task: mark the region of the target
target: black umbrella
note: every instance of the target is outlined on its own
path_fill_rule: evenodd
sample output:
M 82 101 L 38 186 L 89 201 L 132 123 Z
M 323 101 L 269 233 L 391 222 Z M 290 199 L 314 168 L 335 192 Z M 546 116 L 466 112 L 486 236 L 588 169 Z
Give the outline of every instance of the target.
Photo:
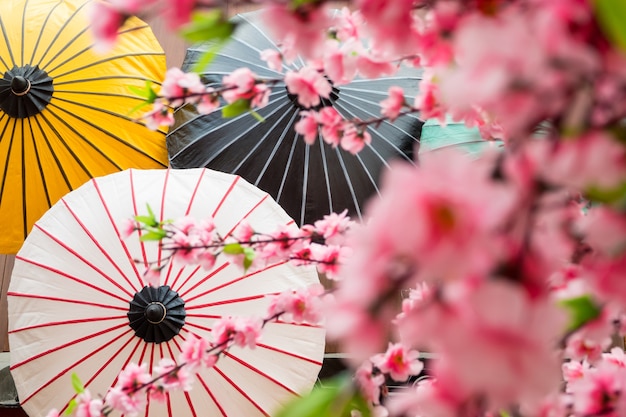
M 219 111 L 206 115 L 199 115 L 189 108 L 181 108 L 175 113 L 176 125 L 168 135 L 166 143 L 172 168 L 204 167 L 239 175 L 268 193 L 300 224 L 311 223 L 332 211 L 339 212 L 347 208 L 351 215 L 360 218 L 364 202 L 378 191 L 377 184 L 382 171 L 387 168 L 390 159 L 399 158 L 412 162 L 415 145 L 418 143 L 423 122 L 415 115 L 401 117 L 393 123 L 383 122 L 376 128 L 368 128 L 372 138 L 372 143 L 356 155 L 328 145 L 318 138 L 314 145 L 306 145 L 302 137 L 295 132 L 294 126 L 300 119 L 301 107 L 294 96 L 289 94 L 284 83 L 280 82 L 271 87 L 269 105 L 257 111 L 265 120 L 261 122 L 248 113 L 229 119 L 222 118 Z M 215 57 L 209 66 L 200 74 L 207 85 L 221 84 L 223 76 L 240 67 L 248 67 L 262 78 L 279 78 L 283 75 L 270 69 L 259 55 L 262 50 L 277 47 L 265 32 L 259 11 L 238 15 L 233 19 L 239 24 L 231 40 Z M 380 116 L 380 102 L 388 97 L 388 87 L 395 85 L 402 86 L 408 99 L 417 93 L 420 74 L 417 70 L 402 69 L 399 74 L 393 77 L 369 80 L 360 79 L 345 85 L 335 86 L 329 99 L 322 99 L 322 106 L 332 106 L 347 119 L 357 118 L 364 120 Z M 211 44 L 203 43 L 188 49 L 182 68 L 186 71 L 192 71 Z M 297 61 L 284 69 L 296 69 L 303 66 L 303 62 Z

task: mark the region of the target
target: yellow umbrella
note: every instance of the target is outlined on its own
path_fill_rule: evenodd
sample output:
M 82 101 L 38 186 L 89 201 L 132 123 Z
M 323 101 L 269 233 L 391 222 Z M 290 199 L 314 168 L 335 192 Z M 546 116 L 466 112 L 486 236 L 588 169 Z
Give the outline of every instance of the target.
M 133 120 L 134 115 L 129 112 L 143 101 L 128 86 L 144 87 L 147 81 L 158 83 L 163 79 L 165 71 L 165 55 L 148 25 L 134 17 L 120 30 L 118 40 L 113 49 L 105 53 L 94 50 L 94 41 L 89 27 L 91 0 L 1 0 L 0 17 L 0 69 L 4 74 L 0 82 L 0 228 L 0 253 L 13 254 L 17 252 L 35 221 L 61 197 L 92 178 L 131 168 L 163 168 L 168 166 L 164 132 L 153 132 Z

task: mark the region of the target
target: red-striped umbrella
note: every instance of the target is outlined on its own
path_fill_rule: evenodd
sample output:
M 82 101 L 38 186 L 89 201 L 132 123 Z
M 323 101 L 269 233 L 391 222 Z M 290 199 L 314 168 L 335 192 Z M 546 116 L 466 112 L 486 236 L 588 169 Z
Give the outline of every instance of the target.
M 128 170 L 94 179 L 64 197 L 37 222 L 17 256 L 9 290 L 9 339 L 11 347 L 11 370 L 22 406 L 31 417 L 42 416 L 51 408 L 64 409 L 74 394 L 70 374 L 76 373 L 93 395 L 104 395 L 121 369 L 131 362 L 147 362 L 151 370 L 162 356 L 177 360 L 183 340 L 193 334 L 208 338 L 213 322 L 220 317 L 264 315 L 268 301 L 266 295 L 319 282 L 315 269 L 292 266 L 287 263 L 272 264 L 259 271 L 247 273 L 220 257 L 212 271 L 206 271 L 196 266 L 173 262 L 164 268 L 159 289 L 144 287 L 142 273 L 145 266 L 164 257 L 157 244 L 140 242 L 136 237 L 120 238 L 120 226 L 124 220 L 146 212 L 147 203 L 162 220 L 189 215 L 199 219 L 213 215 L 218 232 L 226 237 L 243 218 L 257 230 L 268 231 L 292 221 L 271 197 L 239 177 L 205 169 L 184 170 Z M 146 402 L 145 416 L 246 416 L 269 415 L 287 400 L 311 388 L 321 367 L 324 347 L 324 330 L 320 327 L 280 323 L 268 323 L 263 332 L 261 344 L 254 349 L 233 348 L 211 369 L 202 369 L 195 376 L 196 382 L 192 391 L 171 393 L 166 404 Z M 134 313 L 128 314 L 132 299 L 135 308 L 155 300 L 163 303 L 171 314 L 164 320 L 170 332 L 153 329 L 142 335 L 131 328 Z M 163 332 L 165 340 L 153 342 L 150 335 Z

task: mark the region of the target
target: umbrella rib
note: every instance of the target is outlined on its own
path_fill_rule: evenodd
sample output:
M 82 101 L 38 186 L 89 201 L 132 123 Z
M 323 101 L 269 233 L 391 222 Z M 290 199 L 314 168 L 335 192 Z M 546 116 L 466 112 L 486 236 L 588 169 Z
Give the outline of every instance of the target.
M 24 199 L 26 195 L 26 174 L 25 151 L 25 144 L 23 139 L 24 125 L 24 119 L 20 119 L 22 138 L 19 142 L 21 146 L 21 180 L 22 195 Z M 27 210 L 25 202 L 23 200 L 22 205 L 22 217 L 23 235 L 25 238 L 28 234 L 28 223 Z M 15 134 L 15 129 L 12 133 Z
M 133 172 L 135 170 L 131 169 L 127 172 L 129 172 L 129 180 L 131 191 L 131 198 L 134 212 L 134 216 L 138 215 L 137 203 L 136 198 L 134 179 Z M 147 257 L 146 249 L 145 244 L 141 239 L 142 232 L 140 229 L 138 232 L 139 241 L 142 255 L 145 269 L 149 264 Z M 130 261 L 134 264 L 134 261 L 127 250 L 127 253 Z M 143 287 L 143 282 L 139 274 L 138 277 L 141 287 Z M 110 217 L 111 222 L 113 222 L 112 218 Z M 103 200 L 101 196 L 102 201 Z
M 198 379 L 213 402 L 219 410 L 223 417 L 227 417 L 227 415 L 223 407 L 219 402 L 212 392 L 208 385 L 204 380 L 200 374 L 196 374 L 197 378 Z
M 329 213 L 333 212 L 332 205 L 332 196 L 330 182 L 330 178 L 328 164 L 328 160 L 326 154 L 326 150 L 322 140 L 321 140 L 319 132 L 320 127 L 318 129 L 318 136 L 317 141 L 319 144 L 322 162 L 324 174 L 324 179 L 326 184 L 326 188 L 329 205 Z
M 0 185 L 0 196 L 4 196 L 4 190 L 7 180 L 9 162 L 10 162 L 13 143 L 14 143 L 15 131 L 16 119 L 10 118 L 5 114 L 2 118 L 7 118 L 7 122 L 4 126 L 0 138 L 4 138 L 11 121 L 13 121 L 13 127 L 4 164 L 2 179 L 2 183 Z
M 108 252 L 106 251 L 98 240 L 84 223 L 80 219 L 76 213 L 67 202 L 65 198 L 60 199 L 64 205 L 77 223 L 103 255 L 109 262 L 126 281 L 132 288 L 132 285 L 130 281 Z M 96 269 L 100 274 L 102 276 L 126 294 L 132 298 L 133 294 L 130 292 L 114 279 L 99 269 Z M 79 258 L 89 265 L 93 266 L 85 259 L 81 257 Z M 115 230 L 116 234 L 119 236 L 118 230 Z M 62 243 L 58 242 L 63 246 L 65 247 Z M 75 256 L 78 256 L 77 252 Z
M 295 148 L 297 144 L 297 140 L 294 140 L 291 145 L 291 147 L 287 161 L 285 167 L 285 171 L 282 177 L 279 189 L 275 197 L 275 200 L 280 203 L 280 200 L 282 196 L 282 192 L 287 178 L 287 172 L 289 171 L 289 167 L 291 166 L 295 152 Z
M 232 191 L 239 180 L 240 178 L 239 176 L 235 176 L 229 187 L 223 195 L 217 205 L 212 214 L 212 217 L 215 218 L 218 212 L 221 208 L 223 204 Z
M 70 93 L 93 94 L 97 94 L 92 92 L 84 91 L 66 90 L 62 90 L 57 87 L 61 86 L 74 85 L 78 84 L 96 82 L 103 81 L 118 80 L 129 81 L 127 80 L 141 81 L 145 82 L 148 81 L 157 85 L 161 85 L 161 81 L 149 79 L 145 77 L 132 75 L 120 74 L 111 74 L 111 75 L 87 78 L 76 79 L 72 79 L 64 81 L 55 80 L 54 84 L 55 88 L 55 93 Z M 133 97 L 137 98 L 137 96 L 133 96 Z
M 270 417 L 270 415 L 255 401 L 240 387 L 230 378 L 217 366 L 214 366 L 213 369 L 237 391 L 245 398 L 266 417 Z
M 61 370 L 44 384 L 31 393 L 24 399 L 20 399 L 20 404 L 23 404 L 27 402 L 42 390 L 44 389 L 79 365 L 104 349 L 108 347 L 118 340 L 118 338 L 110 338 L 112 339 L 103 344 L 79 359 L 66 368 Z M 105 367 L 101 367 L 99 371 L 96 375 L 100 373 Z M 112 357 L 109 361 L 113 359 Z
M 94 381 L 97 376 L 101 374 L 103 370 L 107 368 L 114 359 L 136 338 L 132 335 L 124 344 L 121 348 L 116 351 L 111 357 L 107 359 L 104 363 L 89 379 L 84 382 L 84 387 L 87 388 Z M 128 357 L 131 357 L 137 349 L 142 339 L 136 339 L 137 342 L 131 353 Z M 69 401 L 60 411 L 59 414 L 62 416 L 69 405 Z M 113 342 L 120 339 L 113 339 L 108 343 L 109 345 Z M 79 394 L 74 394 L 73 399 Z
M 184 296 L 195 289 L 201 285 L 206 285 L 206 282 L 229 265 L 229 262 L 225 262 L 218 267 L 214 267 L 208 274 L 204 276 L 195 283 L 192 287 L 187 290 L 183 292 L 183 287 L 189 282 L 196 272 L 202 269 L 200 265 L 196 266 L 193 270 L 181 284 L 175 289 L 184 300 Z M 181 268 L 181 274 L 182 272 L 184 268 Z
M 4 37 L 7 48 L 11 62 L 11 67 L 12 67 L 16 66 L 16 62 L 13 53 L 6 30 L 2 17 L 0 15 L 0 28 L 2 31 L 3 37 Z M 0 57 L 0 58 L 7 69 L 9 69 L 9 65 L 5 62 L 3 57 Z
M 317 365 L 322 365 L 322 362 L 296 354 L 292 352 L 290 352 L 271 346 L 261 343 L 257 343 L 257 347 L 265 348 L 266 349 L 286 355 Z
M 58 106 L 56 104 L 50 103 L 47 107 L 54 116 L 77 136 L 90 146 L 99 154 L 119 170 L 125 169 L 114 161 L 104 152 L 84 135 L 79 132 L 63 118 L 51 110 L 54 108 L 101 132 L 115 141 L 158 164 L 165 168 L 164 164 L 146 151 L 127 141 L 120 137 L 114 135 L 110 132 L 95 124 L 87 118 L 81 117 Z M 127 121 L 134 121 L 131 118 L 109 111 L 79 103 L 57 98 L 58 101 L 68 102 L 82 107 Z
M 84 164 L 72 148 L 66 141 L 63 136 L 56 128 L 49 119 L 44 113 L 40 113 L 43 121 L 45 121 L 48 127 L 54 134 L 59 141 L 73 158 L 77 165 L 80 166 L 84 173 L 89 177 L 93 177 L 92 173 L 89 170 Z M 65 175 L 64 171 L 60 171 L 62 172 L 67 184 L 69 185 L 69 179 Z M 48 142 L 50 149 L 52 145 Z M 46 141 L 48 141 L 47 137 L 45 134 Z M 57 117 L 54 113 L 50 113 Z M 69 189 L 72 189 L 71 184 Z
M 187 303 L 188 302 L 231 285 L 240 281 L 254 276 L 260 273 L 274 268 L 283 265 L 289 261 L 282 261 L 277 263 L 269 265 L 242 276 L 212 288 L 202 293 L 190 298 L 186 298 L 181 295 L 181 298 L 185 299 Z
M 264 143 L 271 134 L 274 128 L 268 130 L 255 144 L 252 149 L 248 151 L 247 155 L 242 159 L 236 167 L 232 169 L 232 172 L 237 172 L 241 167 L 248 159 L 252 157 L 253 153 Z M 268 158 L 263 170 L 262 170 L 254 184 L 254 185 L 258 185 L 260 179 L 267 168 L 273 156 L 276 152 L 277 147 L 283 140 L 286 134 L 286 131 L 283 131 L 279 137 L 276 145 L 275 143 L 272 153 Z M 275 122 L 274 127 L 277 127 L 280 122 L 288 115 L 288 112 L 283 112 L 279 119 Z M 281 106 L 273 110 L 266 118 L 276 113 L 280 110 L 286 106 Z M 297 113 L 294 113 L 291 118 L 290 123 L 292 123 L 294 119 L 297 115 Z
M 300 395 L 296 392 L 287 386 L 276 379 L 272 377 L 258 368 L 245 361 L 237 356 L 234 355 L 228 351 L 225 351 L 224 354 L 227 357 L 235 361 L 241 365 L 266 379 L 291 394 L 299 397 Z
M 16 258 L 22 261 L 38 267 L 45 270 L 55 273 L 66 278 L 104 294 L 124 302 L 128 302 L 129 300 L 105 290 L 98 286 L 89 282 L 76 277 L 51 266 L 34 261 L 34 260 L 16 256 Z M 73 254 L 102 275 L 103 273 L 81 257 L 74 251 L 62 245 L 60 245 Z M 35 224 L 34 228 L 37 227 L 52 239 L 59 243 L 57 239 L 52 236 Z M 105 278 L 109 278 L 105 276 Z
M 165 221 L 164 215 L 166 196 L 168 181 L 170 173 L 170 169 L 165 170 L 165 174 L 162 191 L 161 196 L 161 208 L 159 216 L 161 222 Z M 157 266 L 160 267 L 162 259 L 162 245 L 158 245 L 157 252 Z
M 35 137 L 32 133 L 34 132 L 33 126 L 30 118 L 28 118 L 29 131 L 31 132 L 31 137 L 35 155 L 35 160 L 36 160 L 45 194 L 47 208 L 50 208 L 52 205 L 52 200 L 51 200 L 47 184 L 39 151 Z M 40 129 L 41 137 L 46 137 L 41 130 Z M 35 116 L 35 121 L 40 128 L 40 126 Z M 26 173 L 24 171 L 24 176 Z M 27 194 L 23 194 L 24 196 Z
M 58 172 L 61 174 L 69 192 L 72 188 L 69 178 L 68 178 L 64 169 L 57 154 L 54 150 L 49 140 L 47 135 L 44 133 L 43 128 L 40 122 L 40 118 L 36 116 L 34 120 L 45 143 L 50 154 L 54 160 L 58 169 Z M 47 192 L 46 179 L 42 171 L 41 177 L 44 183 L 44 187 Z M 51 207 L 51 198 L 47 193 L 48 206 Z M 56 130 L 54 132 L 61 141 L 62 139 Z M 37 141 L 32 141 L 35 143 Z M 74 154 L 73 156 L 77 158 Z
M 284 130 L 279 137 L 275 144 L 262 169 L 256 179 L 255 185 L 259 185 L 258 184 L 270 165 L 272 160 L 277 152 L 280 146 L 283 142 L 286 136 L 287 132 L 288 131 Z M 298 116 L 299 112 L 294 112 L 290 120 L 289 119 L 288 125 L 293 125 L 294 119 Z M 283 117 L 278 121 L 282 120 Z
M 164 56 L 164 52 L 150 52 L 146 51 L 129 53 L 117 55 L 96 61 L 90 62 L 90 63 L 59 74 L 54 74 L 54 71 L 59 69 L 63 65 L 77 58 L 81 54 L 88 51 L 91 47 L 89 47 L 74 56 L 59 64 L 54 68 L 47 70 L 47 73 L 57 79 L 75 74 L 76 73 L 95 67 L 99 65 L 112 62 L 118 60 L 125 60 L 129 58 L 153 56 L 157 57 Z
M 270 198 L 269 194 L 265 193 L 264 193 L 262 198 L 251 208 L 249 210 L 246 214 L 242 216 L 242 218 L 238 220 L 236 224 L 226 233 L 224 234 L 223 238 L 225 239 L 227 238 L 233 233 L 243 220 L 247 218 L 257 209 L 267 200 Z
M 300 213 L 300 222 L 299 224 L 303 225 L 304 223 L 306 207 L 306 202 L 308 190 L 309 182 L 310 154 L 310 146 L 306 146 L 305 148 L 304 163 L 302 167 L 303 173 L 303 182 L 301 202 Z
M 29 62 L 34 62 L 36 53 L 42 38 L 45 29 L 48 23 L 50 18 L 54 12 L 57 7 L 64 1 L 60 0 L 58 3 L 51 7 L 47 15 L 42 24 L 38 34 L 36 42 L 35 42 Z M 23 23 L 23 29 L 27 26 Z
M 186 310 L 200 309 L 210 307 L 229 304 L 234 304 L 263 298 L 267 295 L 276 295 L 277 293 L 272 294 L 271 292 L 267 294 L 263 294 L 251 296 L 225 300 L 216 301 L 214 302 L 189 306 L 186 305 Z M 206 295 L 212 291 L 208 291 L 208 292 L 200 295 Z M 195 296 L 192 300 L 195 300 L 199 296 Z
M 354 187 L 352 183 L 343 158 L 342 157 L 341 153 L 337 147 L 336 151 L 340 165 L 348 186 L 357 214 L 359 218 L 362 218 L 360 206 L 357 198 L 355 192 Z
M 140 287 L 133 286 L 129 279 L 126 275 L 122 273 L 122 275 L 133 289 L 136 293 L 139 288 L 143 287 L 141 276 L 133 259 L 128 248 L 123 239 L 119 239 L 121 246 L 124 251 L 139 282 Z M 120 236 L 120 233 L 110 211 L 109 207 L 106 201 L 103 196 L 97 180 L 94 178 L 92 182 L 102 205 L 107 215 L 107 217 L 117 236 Z M 133 194 L 133 202 L 134 200 L 134 192 Z M 136 208 L 135 210 L 135 216 L 136 214 Z
M 92 307 L 96 307 L 115 310 L 128 311 L 127 307 L 112 306 L 112 305 L 90 302 L 78 299 L 69 299 L 57 297 L 39 295 L 23 293 L 13 292 L 9 291 L 7 294 L 14 297 L 29 298 L 41 300 L 45 300 L 59 302 L 64 302 L 74 304 L 78 304 L 87 305 Z
M 63 344 L 58 346 L 38 353 L 20 362 L 13 364 L 10 368 L 12 371 L 26 364 L 42 357 L 61 350 L 88 340 L 97 337 L 114 331 L 124 327 L 128 326 L 127 322 L 119 325 L 106 329 L 101 330 L 81 337 L 67 342 Z
M 51 327 L 69 324 L 91 323 L 94 322 L 112 320 L 126 319 L 127 318 L 126 314 L 121 316 L 93 317 L 92 318 L 74 319 L 66 320 L 54 322 L 50 322 L 33 325 L 7 331 L 9 334 L 13 334 L 18 333 L 24 331 L 28 331 L 41 328 Z

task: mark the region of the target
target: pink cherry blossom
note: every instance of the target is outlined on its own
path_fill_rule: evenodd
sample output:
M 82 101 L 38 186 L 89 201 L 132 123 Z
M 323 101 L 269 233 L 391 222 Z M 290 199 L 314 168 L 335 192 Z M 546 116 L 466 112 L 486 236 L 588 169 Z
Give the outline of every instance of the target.
M 90 20 L 92 23 L 91 28 L 94 38 L 96 41 L 95 46 L 97 50 L 102 52 L 110 50 L 114 45 L 118 35 L 118 30 L 123 24 L 127 17 L 124 13 L 107 4 L 100 2 L 95 2 L 90 5 L 91 9 L 90 12 L 91 16 Z
M 344 120 L 334 107 L 324 107 L 317 113 L 318 122 L 321 126 L 322 137 L 325 142 L 334 147 L 339 145 L 344 128 Z
M 282 46 L 284 55 L 288 63 L 293 61 L 298 53 L 308 59 L 314 59 L 322 56 L 326 29 L 331 26 L 332 22 L 331 14 L 325 5 L 299 9 L 295 14 L 287 3 L 271 2 L 264 7 L 263 18 L 268 23 L 267 27 Z
M 324 293 L 323 285 L 319 284 L 300 289 L 291 291 L 285 291 L 278 295 L 271 298 L 267 316 L 272 317 L 280 315 L 279 319 L 287 322 L 302 323 L 318 324 L 322 317 L 321 301 L 319 296 Z
M 327 244 L 342 244 L 345 240 L 345 236 L 349 229 L 355 226 L 355 223 L 350 219 L 347 209 L 339 213 L 332 213 L 325 216 L 321 219 L 314 222 L 315 233 L 316 233 L 322 236 Z
M 269 91 L 266 85 L 257 83 L 257 75 L 248 68 L 239 68 L 228 75 L 224 76 L 222 81 L 225 89 L 222 93 L 222 97 L 230 104 L 238 100 L 249 100 L 252 106 L 256 106 L 261 107 L 267 103 L 267 98 Z
M 147 128 L 151 130 L 156 130 L 163 126 L 170 126 L 174 124 L 174 117 L 171 109 L 160 101 L 156 101 L 153 106 L 152 110 L 147 114 L 143 116 Z
M 359 152 L 367 145 L 371 144 L 371 135 L 367 130 L 363 130 L 357 129 L 354 125 L 350 124 L 345 124 L 344 127 L 343 134 L 341 138 L 340 143 L 341 148 L 353 154 L 357 154 Z
M 167 399 L 165 394 L 170 391 L 179 389 L 183 391 L 188 391 L 192 389 L 193 379 L 188 367 L 184 366 L 177 367 L 176 363 L 171 358 L 162 358 L 154 368 L 153 375 L 156 377 L 163 376 L 154 382 L 149 391 L 151 397 L 163 402 Z
M 366 360 L 355 372 L 355 380 L 359 388 L 361 393 L 367 401 L 373 404 L 380 404 L 381 394 L 381 389 L 385 383 L 385 379 L 384 375 L 380 373 L 374 374 L 372 363 Z
M 193 72 L 185 73 L 176 67 L 172 67 L 166 72 L 166 76 L 161 86 L 161 95 L 167 98 L 173 107 L 178 107 L 186 103 L 195 103 L 199 101 L 201 96 L 206 93 L 206 89 L 203 84 L 198 74 Z
M 384 354 L 375 355 L 372 359 L 372 363 L 384 373 L 389 374 L 392 379 L 399 382 L 403 382 L 413 375 L 417 375 L 424 369 L 424 364 L 419 359 L 419 352 L 415 350 L 410 350 L 398 342 L 394 344 L 390 343 L 389 346 Z
M 303 136 L 305 143 L 312 145 L 315 141 L 318 135 L 317 112 L 313 111 L 300 111 L 301 118 L 294 126 L 295 132 Z
M 77 404 L 74 412 L 77 417 L 101 417 L 104 404 L 102 400 L 96 398 L 92 398 L 91 394 L 89 390 L 85 390 L 76 396 L 76 402 Z
M 161 273 L 162 267 L 153 265 L 149 267 L 144 271 L 143 279 L 146 283 L 146 284 L 151 286 L 156 287 L 160 286 Z
M 120 226 L 120 235 L 122 239 L 125 239 L 132 235 L 135 231 L 139 230 L 139 225 L 135 220 L 131 219 L 125 219 Z
M 246 340 L 246 336 L 240 334 L 241 331 L 239 327 L 241 323 L 238 318 L 230 317 L 225 317 L 216 321 L 213 326 L 212 334 L 215 345 L 219 346 L 223 349 L 233 344 L 236 337 L 238 337 L 239 341 Z
M 217 359 L 216 352 L 208 352 L 213 346 L 207 339 L 191 334 L 185 340 L 182 346 L 180 356 L 178 362 L 185 363 L 188 368 L 189 372 L 192 372 L 200 366 L 211 367 L 216 363 Z
M 120 373 L 117 381 L 114 386 L 109 389 L 105 398 L 107 404 L 124 414 L 133 416 L 138 414 L 141 408 L 145 406 L 146 394 L 140 387 L 143 387 L 151 382 L 152 376 L 147 371 L 147 364 L 138 365 L 130 362 Z
M 319 71 L 309 66 L 305 66 L 298 71 L 288 71 L 285 76 L 285 81 L 289 93 L 296 95 L 299 103 L 306 108 L 314 107 L 320 104 L 320 97 L 324 98 L 328 98 L 332 88 L 330 84 Z
M 282 72 L 283 68 L 283 57 L 279 50 L 271 49 L 265 49 L 260 52 L 260 57 L 263 61 L 267 62 L 269 68 L 278 72 Z
M 584 377 L 579 379 L 568 385 L 568 389 L 571 393 L 573 401 L 573 412 L 577 415 L 599 415 L 615 417 L 623 415 L 626 411 L 626 398 L 623 394 L 625 389 L 626 379 L 626 369 L 612 366 L 608 364 L 602 363 L 596 368 L 585 373 Z
M 404 92 L 402 88 L 398 87 L 390 87 L 388 93 L 389 91 L 389 97 L 380 103 L 381 107 L 381 112 L 383 116 L 388 117 L 392 121 L 396 119 L 403 108 L 405 104 Z

